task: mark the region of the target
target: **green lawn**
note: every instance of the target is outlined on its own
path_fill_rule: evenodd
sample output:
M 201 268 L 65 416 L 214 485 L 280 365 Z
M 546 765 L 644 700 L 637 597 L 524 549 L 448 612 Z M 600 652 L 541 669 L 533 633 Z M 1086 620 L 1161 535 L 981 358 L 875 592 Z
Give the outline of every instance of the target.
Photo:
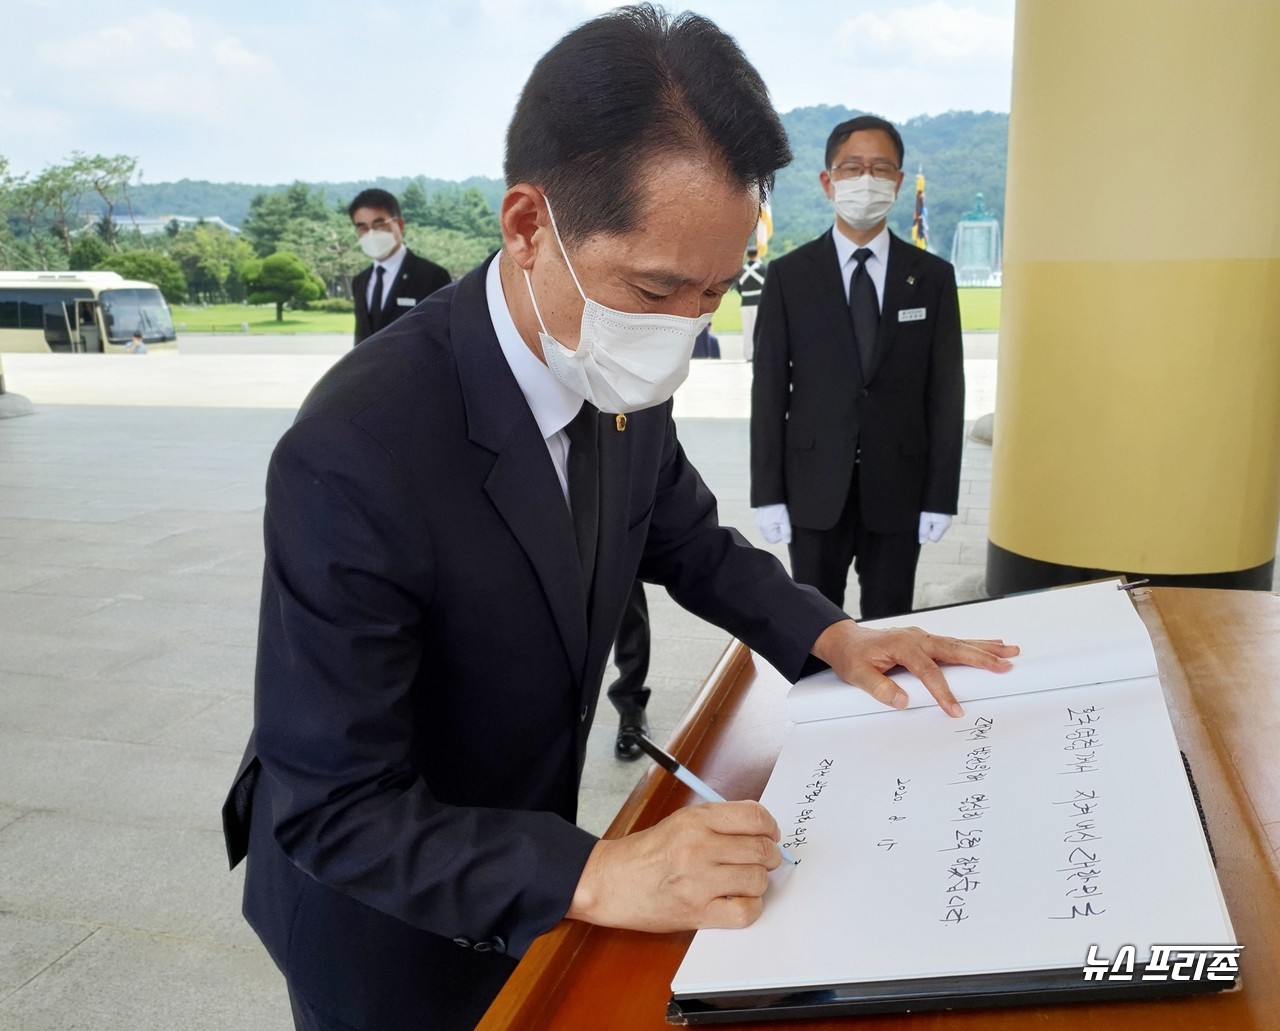
M 1001 288 L 970 287 L 958 289 L 961 314 L 962 329 L 971 331 L 990 330 L 998 330 L 1000 317 Z
M 281 333 L 326 333 L 351 334 L 354 329 L 354 314 L 285 311 L 283 322 L 275 322 L 275 306 L 252 306 L 227 304 L 203 307 L 170 306 L 178 334 L 206 332 L 238 333 L 246 323 L 250 334 Z M 962 326 L 966 330 L 998 330 L 1001 290 L 997 288 L 961 288 L 959 292 Z M 740 296 L 732 290 L 723 300 L 713 318 L 712 331 L 718 334 L 736 334 L 741 332 Z
M 349 335 L 354 332 L 354 314 L 298 311 L 285 310 L 282 323 L 275 320 L 275 305 L 255 306 L 226 304 L 198 307 L 178 305 L 170 306 L 177 334 L 206 332 L 235 333 L 243 332 L 242 325 L 247 324 L 249 334 L 337 333 Z

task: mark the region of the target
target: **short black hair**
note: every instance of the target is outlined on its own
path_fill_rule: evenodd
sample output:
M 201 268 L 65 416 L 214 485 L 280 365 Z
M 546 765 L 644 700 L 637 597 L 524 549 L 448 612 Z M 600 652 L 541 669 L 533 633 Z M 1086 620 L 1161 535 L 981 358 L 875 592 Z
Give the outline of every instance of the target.
M 355 212 L 361 208 L 367 208 L 385 211 L 394 218 L 401 218 L 401 209 L 395 196 L 388 191 L 378 188 L 369 188 L 358 193 L 348 206 L 348 216 L 353 220 Z
M 646 3 L 617 9 L 571 30 L 538 61 L 523 89 L 507 133 L 504 169 L 507 187 L 527 181 L 553 199 L 558 229 L 564 238 L 577 240 L 596 234 L 619 235 L 636 228 L 643 176 L 648 160 L 663 154 L 705 155 L 723 164 L 730 179 L 745 188 L 759 188 L 762 202 L 772 187 L 776 171 L 792 159 L 787 137 L 760 76 L 733 39 L 705 17 L 686 12 L 672 18 L 662 8 Z
M 826 146 L 824 167 L 829 169 L 836 153 L 846 140 L 855 132 L 871 130 L 878 130 L 889 136 L 897 152 L 897 162 L 900 170 L 903 166 L 904 154 L 904 146 L 902 138 L 896 127 L 885 119 L 872 115 L 862 115 L 841 123 L 834 128 L 828 138 Z

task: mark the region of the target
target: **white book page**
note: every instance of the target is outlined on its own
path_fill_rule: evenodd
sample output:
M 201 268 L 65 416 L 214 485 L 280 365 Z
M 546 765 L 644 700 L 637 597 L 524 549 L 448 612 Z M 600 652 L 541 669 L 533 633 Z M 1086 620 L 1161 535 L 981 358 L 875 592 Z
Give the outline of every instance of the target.
M 953 693 L 962 704 L 978 699 L 1155 675 L 1157 668 L 1150 638 L 1126 591 L 1118 590 L 1119 579 L 866 622 L 867 627 L 917 626 L 933 634 L 972 639 L 1000 639 L 1021 646 L 1010 672 L 996 673 L 963 666 L 942 667 Z M 788 692 L 787 715 L 795 723 L 886 711 L 886 707 L 862 690 L 846 683 L 829 670 L 801 680 Z M 903 669 L 889 674 L 908 693 L 909 707 L 937 705 L 920 680 Z
M 978 701 L 957 721 L 933 706 L 796 725 L 791 732 L 761 800 L 783 828 L 783 840 L 801 862 L 774 872 L 761 919 L 747 929 L 699 931 L 671 985 L 678 995 L 730 990 L 784 988 L 1082 966 L 1092 943 L 1104 957 L 1131 943 L 1145 959 L 1153 943 L 1231 944 L 1234 939 L 1157 678 L 1141 678 Z

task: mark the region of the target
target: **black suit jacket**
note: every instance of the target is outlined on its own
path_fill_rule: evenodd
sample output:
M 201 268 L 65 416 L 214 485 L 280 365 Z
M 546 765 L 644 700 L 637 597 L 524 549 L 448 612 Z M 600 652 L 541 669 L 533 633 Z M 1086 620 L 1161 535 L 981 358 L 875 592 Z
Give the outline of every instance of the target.
M 816 530 L 832 529 L 844 508 L 858 456 L 861 515 L 868 530 L 881 533 L 915 532 L 921 511 L 953 514 L 957 511 L 964 408 L 963 355 L 954 270 L 949 263 L 891 235 L 878 338 L 871 374 L 864 382 L 832 234 L 827 234 L 770 263 L 757 319 L 751 422 L 751 506 L 786 503 L 792 524 Z
M 593 582 L 585 584 L 572 521 L 543 438 L 499 347 L 488 313 L 483 266 L 345 356 L 316 386 L 273 454 L 268 473 L 255 729 L 223 814 L 232 864 L 248 851 L 244 912 L 298 992 L 340 1020 L 362 1027 L 471 1027 L 532 940 L 564 917 L 594 838 L 573 825 L 586 744 L 606 663 L 634 578 L 664 585 L 682 605 L 736 634 L 794 680 L 817 635 L 844 615 L 810 588 L 796 586 L 773 558 L 718 523 L 715 501 L 682 453 L 668 404 L 632 414 L 620 432 L 612 415 L 598 415 L 599 518 Z
M 351 280 L 356 319 L 354 343 L 358 345 L 377 330 L 395 321 L 424 299 L 451 282 L 450 274 L 442 267 L 406 249 L 406 255 L 394 283 L 384 283 L 385 294 L 381 318 L 376 326 L 368 308 L 367 296 L 369 282 L 374 266 L 370 266 L 359 273 Z

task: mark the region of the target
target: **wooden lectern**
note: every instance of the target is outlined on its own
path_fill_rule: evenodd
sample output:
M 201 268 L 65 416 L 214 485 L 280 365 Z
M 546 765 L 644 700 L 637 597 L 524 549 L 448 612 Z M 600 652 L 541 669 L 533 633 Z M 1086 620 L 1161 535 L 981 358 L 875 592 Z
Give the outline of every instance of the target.
M 1047 1007 L 974 1010 L 732 1025 L 749 1031 L 788 1028 L 804 1031 L 911 1029 L 1004 1031 L 1032 1026 L 1047 1031 L 1087 1028 L 1163 1031 L 1249 1031 L 1280 1028 L 1280 596 L 1255 592 L 1139 587 L 1133 598 L 1151 635 L 1176 737 L 1191 766 L 1216 854 L 1218 875 L 1242 950 L 1240 988 L 1228 993 L 1166 1000 L 1089 1003 Z M 478 1031 L 662 1031 L 672 979 L 693 933 L 657 935 L 611 930 L 566 920 L 535 942 L 480 1024 Z M 732 798 L 759 798 L 789 727 L 784 711 L 786 684 L 770 669 L 757 668 L 748 649 L 736 641 L 728 648 L 673 737 L 669 751 Z M 652 825 L 693 798 L 687 788 L 655 767 L 649 770 L 624 805 L 605 836 L 614 837 Z

